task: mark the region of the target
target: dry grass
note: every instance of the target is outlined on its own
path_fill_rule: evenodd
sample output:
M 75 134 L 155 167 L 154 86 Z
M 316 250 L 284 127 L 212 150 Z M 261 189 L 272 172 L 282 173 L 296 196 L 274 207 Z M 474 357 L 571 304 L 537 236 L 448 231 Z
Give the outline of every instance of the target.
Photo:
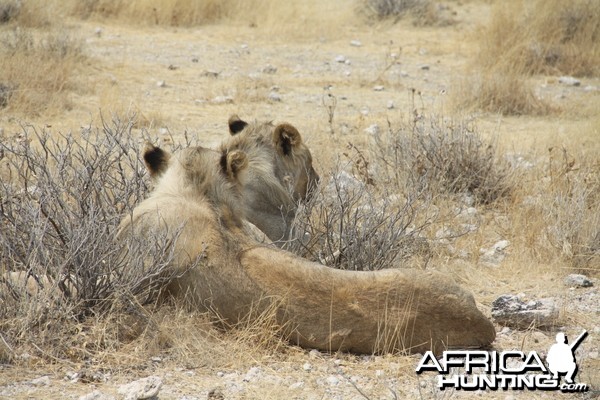
M 460 108 L 467 107 L 507 115 L 545 115 L 557 109 L 538 96 L 529 78 L 533 74 L 571 75 L 580 76 L 597 76 L 600 72 L 600 2 L 585 0 L 565 2 L 558 0 L 545 1 L 539 0 L 529 2 L 518 0 L 499 2 L 493 8 L 491 20 L 478 34 L 479 50 L 473 60 L 469 78 L 464 80 L 454 99 Z
M 574 0 L 566 3 L 559 0 L 541 0 L 531 1 L 514 0 L 500 3 L 494 7 L 491 22 L 480 36 L 480 50 L 478 61 L 483 69 L 498 68 L 504 71 L 513 71 L 520 74 L 542 73 L 547 74 L 565 74 L 579 76 L 594 76 L 600 73 L 600 2 L 587 0 Z
M 7 113 L 33 116 L 58 112 L 73 107 L 68 95 L 73 91 L 77 91 L 80 84 L 76 78 L 82 68 L 85 58 L 80 41 L 71 36 L 67 30 L 60 28 L 54 28 L 42 34 L 30 29 L 17 26 L 5 32 L 0 43 L 0 107 L 5 108 Z

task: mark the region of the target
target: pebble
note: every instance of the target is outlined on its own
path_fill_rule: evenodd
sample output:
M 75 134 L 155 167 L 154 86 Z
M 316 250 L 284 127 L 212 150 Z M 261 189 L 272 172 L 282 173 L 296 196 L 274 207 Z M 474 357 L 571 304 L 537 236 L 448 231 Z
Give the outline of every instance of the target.
M 303 366 L 303 370 L 309 372 L 312 370 L 312 365 L 309 363 L 304 363 Z
M 586 276 L 581 274 L 569 274 L 564 280 L 564 284 L 569 287 L 575 287 L 579 288 L 584 287 L 589 287 L 593 286 L 593 282 Z
M 282 97 L 279 93 L 272 91 L 274 92 L 270 92 L 268 96 L 268 99 L 273 102 L 280 102 L 282 101 Z
M 350 40 L 350 45 L 354 47 L 361 47 L 362 45 L 362 43 L 358 40 L 352 40 L 351 42 Z
M 395 104 L 393 100 L 389 100 L 386 105 L 387 109 L 391 109 L 390 110 L 395 108 Z
M 30 385 L 35 386 L 49 386 L 50 384 L 50 378 L 47 376 L 41 376 L 43 377 L 36 378 L 30 381 L 29 382 Z
M 581 82 L 577 79 L 573 77 L 569 76 L 563 76 L 558 79 L 559 83 L 561 83 L 568 86 L 580 86 Z
M 262 69 L 262 73 L 269 74 L 275 74 L 277 71 L 277 67 L 272 66 L 272 65 L 269 64 Z
M 233 97 L 229 96 L 217 96 L 211 100 L 212 103 L 217 104 L 228 104 L 233 103 Z
M 115 396 L 108 395 L 98 390 L 94 390 L 94 391 L 85 395 L 80 396 L 77 400 L 115 400 Z
M 289 386 L 289 389 L 292 390 L 302 389 L 304 387 L 304 383 L 303 381 L 299 381 L 299 382 L 294 383 Z
M 161 80 L 157 81 L 156 85 L 157 87 L 161 87 L 162 88 L 167 87 L 167 85 L 165 81 L 164 80 Z
M 373 87 L 373 90 L 376 91 L 383 91 L 385 89 L 384 86 L 381 85 L 377 85 Z
M 118 393 L 122 395 L 125 400 L 141 400 L 150 399 L 158 395 L 159 391 L 162 386 L 162 379 L 157 376 L 151 376 L 146 378 L 140 379 L 127 384 L 121 385 L 118 389 Z
M 335 57 L 335 61 L 339 63 L 344 63 L 348 60 L 347 59 L 346 57 L 342 55 L 339 55 Z
M 330 376 L 328 377 L 327 377 L 326 381 L 328 385 L 335 386 L 339 384 L 339 378 L 338 378 L 335 376 Z

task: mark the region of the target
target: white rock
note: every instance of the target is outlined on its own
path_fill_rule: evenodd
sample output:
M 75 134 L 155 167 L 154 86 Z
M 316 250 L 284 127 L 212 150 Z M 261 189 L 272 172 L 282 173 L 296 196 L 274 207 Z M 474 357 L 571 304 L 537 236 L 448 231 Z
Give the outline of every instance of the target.
M 385 376 L 385 372 L 382 370 L 376 370 L 375 373 L 375 375 L 377 378 L 381 378 Z
M 502 241 L 498 241 L 493 247 L 494 250 L 500 252 L 505 250 L 510 244 L 511 243 L 507 240 L 500 240 Z
M 28 383 L 33 386 L 49 386 L 51 382 L 49 377 L 47 376 L 43 376 L 38 378 L 33 379 L 30 381 Z
M 275 92 L 270 92 L 268 96 L 268 99 L 271 101 L 276 102 L 280 102 L 282 101 L 282 97 L 279 93 Z
M 94 390 L 94 391 L 85 395 L 80 396 L 77 400 L 115 400 L 114 396 L 103 393 L 102 392 L 98 390 Z
M 230 96 L 217 96 L 211 100 L 212 103 L 217 104 L 228 104 L 233 103 L 233 98 Z
M 335 57 L 335 61 L 339 63 L 344 63 L 348 60 L 347 59 L 346 57 L 342 55 L 339 55 Z
M 581 83 L 580 80 L 570 76 L 561 76 L 558 81 L 563 84 L 570 86 L 580 86 Z
M 362 43 L 358 40 L 352 40 L 351 42 L 350 40 L 350 45 L 354 47 L 361 47 L 362 45 Z
M 382 85 L 377 85 L 373 87 L 373 90 L 376 91 L 382 91 L 386 88 Z
M 566 277 L 564 281 L 565 285 L 569 286 L 570 287 L 589 287 L 593 286 L 593 284 L 591 280 L 586 276 L 581 274 L 571 274 Z
M 162 379 L 157 376 L 151 376 L 149 377 L 137 380 L 128 384 L 121 385 L 118 389 L 118 393 L 124 397 L 124 400 L 141 400 L 150 399 L 158 395 L 159 391 L 162 386 Z
M 380 132 L 380 128 L 378 124 L 372 124 L 364 130 L 365 133 L 371 135 L 375 136 L 379 134 Z
M 395 108 L 395 104 L 393 100 L 389 100 L 387 103 L 387 109 L 393 109 Z
M 299 381 L 299 382 L 294 383 L 289 386 L 290 391 L 291 390 L 295 390 L 302 389 L 304 387 L 304 383 L 303 381 Z
M 309 363 L 304 363 L 303 366 L 303 370 L 309 372 L 312 370 L 312 365 Z
M 328 385 L 335 386 L 339 384 L 339 378 L 338 378 L 335 376 L 330 376 L 328 377 L 327 377 L 326 381 Z

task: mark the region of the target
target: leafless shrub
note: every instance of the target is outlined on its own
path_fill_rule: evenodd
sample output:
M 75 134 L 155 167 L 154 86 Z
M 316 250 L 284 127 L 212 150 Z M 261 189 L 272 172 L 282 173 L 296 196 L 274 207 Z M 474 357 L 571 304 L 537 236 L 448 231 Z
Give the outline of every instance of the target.
M 543 189 L 548 193 L 532 204 L 540 208 L 547 241 L 569 263 L 572 268 L 591 271 L 600 272 L 600 167 L 595 159 L 591 161 L 582 160 L 578 162 L 568 154 L 567 149 L 550 148 L 546 180 L 549 186 Z
M 12 303 L 12 307 L 0 307 L 0 331 L 11 333 L 13 341 L 28 340 L 27 331 L 43 330 L 51 352 L 64 356 L 65 347 L 60 346 L 53 350 L 51 345 L 70 326 L 68 322 L 82 321 L 89 316 L 105 315 L 116 310 L 137 317 L 148 323 L 143 307 L 156 303 L 164 286 L 176 275 L 168 269 L 178 233 L 147 238 L 143 242 L 127 235 L 120 243 L 114 239 L 117 227 L 124 214 L 132 211 L 134 205 L 143 199 L 148 190 L 138 145 L 132 132 L 133 121 L 123 122 L 115 120 L 99 129 L 86 128 L 79 134 L 53 135 L 26 125 L 20 136 L 0 143 L 6 169 L 0 184 L 0 302 Z
M 400 16 L 410 11 L 418 10 L 422 10 L 428 7 L 430 3 L 430 0 L 367 0 L 365 5 L 373 14 L 379 18 L 396 17 Z
M 410 181 L 412 185 L 425 185 L 433 193 L 440 190 L 450 193 L 471 195 L 479 203 L 488 204 L 511 193 L 510 167 L 498 156 L 495 142 L 485 142 L 472 123 L 467 120 L 454 121 L 435 116 L 428 116 L 415 110 L 409 122 L 400 124 L 396 129 L 389 124 L 385 134 L 373 136 L 373 150 L 378 166 L 378 173 L 399 184 Z

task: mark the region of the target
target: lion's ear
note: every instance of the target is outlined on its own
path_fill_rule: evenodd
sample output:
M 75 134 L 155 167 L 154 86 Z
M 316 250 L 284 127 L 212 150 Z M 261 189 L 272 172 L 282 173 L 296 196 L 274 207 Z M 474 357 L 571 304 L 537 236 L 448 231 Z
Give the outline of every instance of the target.
M 170 159 L 170 154 L 162 149 L 151 144 L 152 143 L 147 142 L 144 151 L 143 156 L 145 164 L 152 178 L 156 178 L 160 176 L 167 168 L 169 159 Z
M 221 166 L 225 174 L 231 179 L 237 179 L 240 172 L 244 170 L 248 166 L 248 161 L 247 156 L 245 152 L 238 150 L 228 152 L 223 152 L 221 159 Z
M 273 135 L 273 139 L 276 146 L 285 156 L 290 155 L 294 147 L 298 146 L 302 143 L 302 139 L 300 134 L 297 129 L 293 126 L 284 122 L 283 124 L 277 125 L 274 131 Z
M 248 123 L 242 120 L 235 114 L 229 118 L 228 122 L 229 130 L 231 135 L 235 135 L 243 130 L 248 124 Z

